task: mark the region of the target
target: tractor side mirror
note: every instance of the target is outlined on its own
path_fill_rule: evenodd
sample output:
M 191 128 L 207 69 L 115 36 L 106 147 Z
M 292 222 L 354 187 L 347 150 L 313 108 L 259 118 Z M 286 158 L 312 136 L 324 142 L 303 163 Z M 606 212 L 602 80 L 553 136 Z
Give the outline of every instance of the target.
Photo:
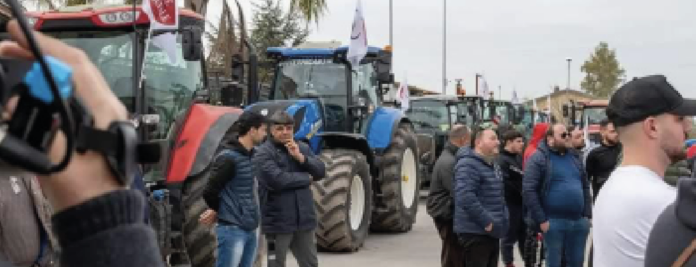
M 391 72 L 392 68 L 392 53 L 385 51 L 380 51 L 377 59 L 375 62 L 375 66 L 377 74 L 377 80 L 382 83 L 389 84 L 394 82 L 394 76 Z
M 232 80 L 238 81 L 242 81 L 244 78 L 244 64 L 243 60 L 239 54 L 234 54 L 236 55 L 232 56 L 231 69 Z
M 564 118 L 568 118 L 570 115 L 569 106 L 567 104 L 563 104 L 562 109 L 563 116 Z
M 478 113 L 476 109 L 475 105 L 469 105 L 467 106 L 468 112 L 472 117 L 474 122 L 477 122 L 479 120 L 478 115 Z
M 201 30 L 198 28 L 193 28 L 182 31 L 182 48 L 183 56 L 186 61 L 199 61 L 202 57 L 202 51 L 203 47 L 201 39 Z
M 526 110 L 524 107 L 524 106 L 521 105 L 517 107 L 515 119 L 515 124 L 520 124 L 523 120 L 525 116 Z

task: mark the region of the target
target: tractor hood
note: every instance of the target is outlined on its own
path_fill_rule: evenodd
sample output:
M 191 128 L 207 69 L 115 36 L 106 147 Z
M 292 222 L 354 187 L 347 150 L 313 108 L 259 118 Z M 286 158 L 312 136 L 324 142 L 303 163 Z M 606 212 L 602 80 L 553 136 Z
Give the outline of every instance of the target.
M 322 132 L 323 126 L 321 118 L 321 111 L 318 100 L 310 99 L 303 100 L 280 100 L 256 103 L 247 107 L 244 111 L 250 111 L 258 113 L 268 118 L 277 112 L 282 111 L 286 111 L 294 118 L 295 126 L 295 140 L 304 140 L 310 143 L 313 148 L 317 147 L 319 140 L 316 135 L 321 132 Z

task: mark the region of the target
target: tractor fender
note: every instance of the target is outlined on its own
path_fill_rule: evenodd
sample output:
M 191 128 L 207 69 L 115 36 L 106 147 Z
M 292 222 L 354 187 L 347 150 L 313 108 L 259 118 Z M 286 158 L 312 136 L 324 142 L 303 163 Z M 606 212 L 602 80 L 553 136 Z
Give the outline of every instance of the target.
M 321 138 L 325 148 L 341 148 L 353 150 L 357 150 L 364 154 L 370 167 L 370 172 L 373 177 L 378 177 L 379 172 L 374 155 L 368 144 L 368 142 L 363 135 L 357 134 L 338 132 L 323 132 L 316 135 Z
M 382 151 L 386 149 L 390 144 L 392 138 L 402 123 L 412 124 L 403 111 L 394 108 L 382 107 L 378 107 L 372 114 L 368 122 L 368 126 L 366 129 L 367 140 L 370 148 Z
M 220 142 L 231 127 L 237 120 L 243 111 L 239 108 L 227 107 L 213 106 L 205 104 L 194 104 L 190 109 L 177 137 L 176 141 L 171 149 L 169 162 L 166 174 L 166 178 L 167 183 L 179 183 L 184 181 L 187 177 L 196 175 L 200 173 L 209 165 L 216 153 Z

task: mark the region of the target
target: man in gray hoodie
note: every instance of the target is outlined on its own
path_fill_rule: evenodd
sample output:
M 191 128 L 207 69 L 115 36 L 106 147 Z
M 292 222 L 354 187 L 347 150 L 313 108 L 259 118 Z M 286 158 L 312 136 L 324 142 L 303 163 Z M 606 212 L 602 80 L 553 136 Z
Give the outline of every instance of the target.
M 454 227 L 464 251 L 465 267 L 494 267 L 498 266 L 500 246 L 500 239 L 507 233 L 508 225 L 508 213 L 504 197 L 504 187 L 500 169 L 493 159 L 498 153 L 500 143 L 494 130 L 477 128 L 473 136 L 473 149 L 467 147 L 460 149 L 457 155 L 457 163 L 455 169 L 455 208 Z

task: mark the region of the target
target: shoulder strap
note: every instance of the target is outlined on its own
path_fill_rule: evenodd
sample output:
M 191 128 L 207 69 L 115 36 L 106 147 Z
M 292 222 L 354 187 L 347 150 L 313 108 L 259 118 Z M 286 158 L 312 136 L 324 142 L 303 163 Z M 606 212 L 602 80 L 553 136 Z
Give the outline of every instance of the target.
M 684 249 L 677 259 L 671 266 L 674 267 L 683 267 L 686 263 L 689 260 L 696 250 L 696 239 L 694 239 L 687 248 Z

